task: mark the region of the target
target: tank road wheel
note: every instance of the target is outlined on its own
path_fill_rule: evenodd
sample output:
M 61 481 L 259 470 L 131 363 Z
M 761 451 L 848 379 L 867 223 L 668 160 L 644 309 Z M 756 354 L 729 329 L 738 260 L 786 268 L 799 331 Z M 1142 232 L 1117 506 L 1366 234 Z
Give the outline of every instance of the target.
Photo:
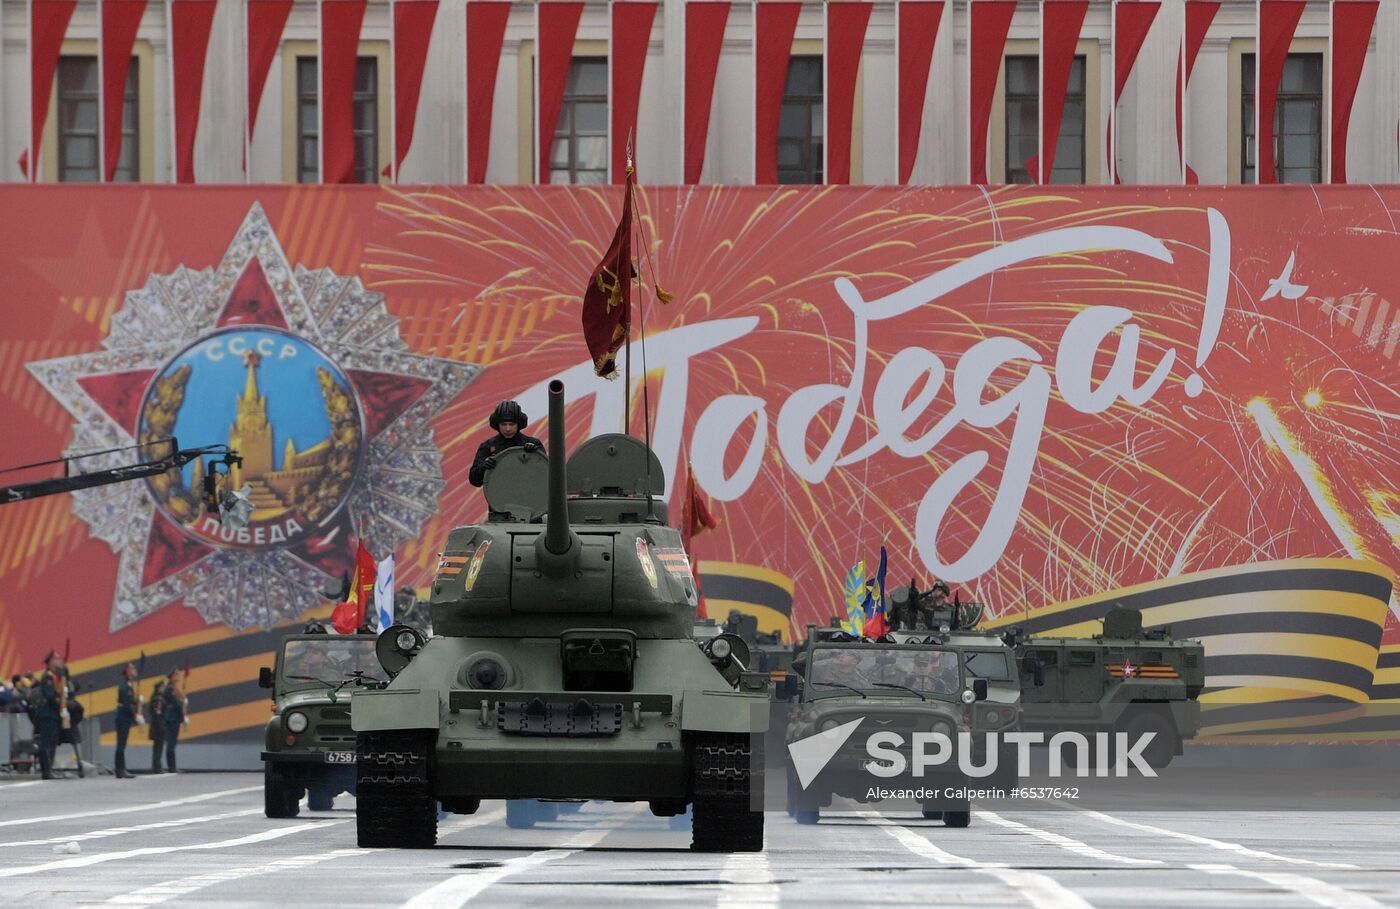
M 429 848 L 435 845 L 437 832 L 437 804 L 431 793 L 429 769 L 434 733 L 425 731 L 359 733 L 358 738 L 356 772 L 358 846 L 362 847 Z
M 511 799 L 507 800 L 506 811 L 506 825 L 512 829 L 532 829 L 537 819 L 534 800 Z
M 942 820 L 944 816 L 944 812 L 942 810 L 929 807 L 922 807 L 922 817 L 927 820 Z
M 942 813 L 944 825 L 950 828 L 967 828 L 970 824 L 970 811 L 946 811 Z
M 820 819 L 820 809 L 814 810 L 798 810 L 793 812 L 792 816 L 797 824 L 802 825 L 815 825 L 819 823 Z
M 295 818 L 299 812 L 299 802 L 294 787 L 290 786 L 279 771 L 269 761 L 265 765 L 265 783 L 264 787 L 265 803 L 265 816 L 269 818 Z
M 1155 734 L 1152 740 L 1141 752 L 1146 763 L 1156 771 L 1168 766 L 1174 757 L 1177 743 L 1177 733 L 1169 720 L 1161 711 L 1153 709 L 1145 709 L 1131 714 L 1124 728 L 1129 748 L 1141 737 L 1150 732 Z
M 692 851 L 729 853 L 763 851 L 764 816 L 762 811 L 751 811 L 750 797 L 762 798 L 762 775 L 755 777 L 752 772 L 749 740 L 746 735 L 712 735 L 695 736 L 690 742 L 692 800 L 693 806 Z

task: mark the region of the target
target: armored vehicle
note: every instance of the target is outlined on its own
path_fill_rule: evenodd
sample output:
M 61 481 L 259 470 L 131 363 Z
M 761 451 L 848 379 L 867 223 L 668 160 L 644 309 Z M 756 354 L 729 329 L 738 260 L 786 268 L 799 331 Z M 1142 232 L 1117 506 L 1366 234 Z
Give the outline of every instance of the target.
M 902 643 L 874 642 L 831 629 L 819 630 L 810 626 L 806 647 L 793 663 L 794 679 L 785 692 L 795 703 L 787 734 L 788 745 L 856 721 L 873 720 L 868 732 L 896 733 L 900 738 L 895 750 L 906 753 L 919 733 L 943 733 L 957 749 L 960 732 L 970 732 L 974 766 L 985 765 L 985 733 L 1013 730 L 1018 720 L 1017 693 L 1005 684 L 992 701 L 988 680 L 972 674 L 968 654 L 932 635 Z M 851 736 L 842 743 L 821 773 L 804 787 L 797 767 L 789 767 L 789 809 L 799 823 L 814 824 L 835 795 L 866 802 L 871 785 L 883 782 L 867 771 L 872 760 L 865 736 Z M 942 798 L 923 803 L 924 817 L 943 820 L 948 827 L 966 827 L 971 819 L 966 797 Z M 965 786 L 967 781 L 954 759 L 911 783 L 932 793 Z
M 259 685 L 272 690 L 273 714 L 266 727 L 263 758 L 265 771 L 265 815 L 270 818 L 296 817 L 303 792 L 312 810 L 329 810 L 337 794 L 355 791 L 355 736 L 350 723 L 350 686 L 388 679 L 375 654 L 375 635 L 329 635 L 323 632 L 285 636 L 273 666 L 260 669 Z
M 1006 635 L 1015 648 L 1023 691 L 1024 729 L 1052 734 L 1061 731 L 1079 731 L 1097 743 L 1096 733 L 1127 732 L 1130 743 L 1149 731 L 1155 735 L 1142 752 L 1144 760 L 1155 769 L 1165 768 L 1183 749 L 1183 741 L 1196 735 L 1200 726 L 1199 698 L 1205 679 L 1204 648 L 1199 641 L 1171 639 L 1169 628 L 1144 631 L 1140 612 L 1114 605 L 1104 617 L 1102 633 L 1089 638 L 1043 637 L 1024 636 L 1014 629 Z M 1065 749 L 1066 757 L 1073 759 L 1073 749 Z
M 549 455 L 512 448 L 485 478 L 488 520 L 450 532 L 431 591 L 432 638 L 402 625 L 385 630 L 376 645 L 391 682 L 354 693 L 352 716 L 357 742 L 357 826 L 361 847 L 430 847 L 436 840 L 435 800 L 454 813 L 472 813 L 483 799 L 581 799 L 647 802 L 654 815 L 675 817 L 692 806 L 694 851 L 756 851 L 763 848 L 762 774 L 750 767 L 750 736 L 767 728 L 768 676 L 747 671 L 744 643 L 723 633 L 699 644 L 693 639 L 696 593 L 679 531 L 667 525 L 665 504 L 652 493 L 666 488 L 659 459 L 640 440 L 620 434 L 595 436 L 565 460 L 564 386 L 557 380 L 549 384 Z

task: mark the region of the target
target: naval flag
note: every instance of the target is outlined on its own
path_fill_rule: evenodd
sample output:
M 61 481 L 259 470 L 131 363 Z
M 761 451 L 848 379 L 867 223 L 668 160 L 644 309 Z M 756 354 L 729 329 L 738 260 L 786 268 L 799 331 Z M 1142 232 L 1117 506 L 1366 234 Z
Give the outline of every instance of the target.
M 374 600 L 381 632 L 394 623 L 395 569 L 394 555 L 391 553 L 377 565 L 374 593 Z

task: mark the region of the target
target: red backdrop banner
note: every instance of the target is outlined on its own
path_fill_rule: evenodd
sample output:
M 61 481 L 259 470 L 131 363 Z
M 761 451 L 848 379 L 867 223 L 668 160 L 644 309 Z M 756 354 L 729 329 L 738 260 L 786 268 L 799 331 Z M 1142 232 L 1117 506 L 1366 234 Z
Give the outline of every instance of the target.
M 421 86 L 439 0 L 397 0 L 393 4 L 393 57 L 395 101 L 395 146 L 392 176 L 397 180 L 398 170 L 412 145 Z
M 615 183 L 624 182 L 628 151 L 628 138 L 632 137 L 634 149 L 640 95 L 648 48 L 657 6 L 656 2 L 615 2 L 612 6 L 612 46 L 610 63 L 611 119 L 611 134 L 613 138 L 611 153 L 611 180 Z
M 905 0 L 897 5 L 898 23 L 899 184 L 908 184 L 916 160 L 919 147 L 924 107 L 931 64 L 943 10 L 943 0 Z
M 358 65 L 358 45 L 367 0 L 320 0 L 320 20 L 321 24 L 319 74 L 321 183 L 355 183 L 354 91 Z
M 124 95 L 137 31 L 146 8 L 146 0 L 104 0 L 99 4 L 100 16 L 100 61 L 101 73 L 103 173 L 105 182 L 112 181 L 119 162 L 123 141 Z
M 692 543 L 712 609 L 744 608 L 787 636 L 834 613 L 847 567 L 888 547 L 891 578 L 942 579 L 1001 619 L 1047 626 L 1070 602 L 1086 624 L 1122 590 L 1154 590 L 1151 619 L 1205 640 L 1210 686 L 1362 700 L 1400 697 L 1400 638 L 1389 581 L 1400 562 L 1400 427 L 1400 313 L 1392 222 L 1400 213 L 1396 187 L 1152 188 L 734 187 L 639 187 L 635 212 L 671 304 L 643 296 L 648 367 L 631 375 L 651 391 L 652 434 L 673 515 L 681 515 L 688 464 L 719 525 Z M 257 508 L 249 527 L 233 532 L 200 512 L 194 464 L 180 474 L 0 505 L 0 672 L 30 669 L 53 646 L 55 602 L 97 715 L 115 708 L 115 667 L 143 651 L 167 666 L 193 659 L 194 736 L 239 735 L 266 722 L 266 699 L 250 680 L 283 628 L 330 612 L 321 587 L 350 568 L 357 536 L 379 557 L 394 553 L 401 584 L 427 589 L 449 530 L 485 519 L 486 503 L 466 477 L 495 402 L 516 399 L 542 434 L 548 381 L 566 382 L 569 444 L 622 428 L 623 388 L 596 376 L 580 327 L 580 291 L 616 226 L 621 190 L 595 187 L 194 187 L 0 185 L 0 208 L 28 215 L 0 222 L 1 424 L 8 428 L 3 467 L 170 438 L 188 446 L 234 443 Z M 644 408 L 632 406 L 630 431 L 641 437 Z
M 698 184 L 702 173 L 716 77 L 730 2 L 686 2 L 685 6 L 684 139 L 684 183 Z
M 827 184 L 848 184 L 851 180 L 852 141 L 860 141 L 851 134 L 857 80 L 866 31 L 874 4 L 867 2 L 831 2 L 826 5 L 827 25 L 826 65 L 827 69 L 825 146 L 827 158 L 825 174 Z
M 217 0 L 175 0 L 171 5 L 171 29 L 176 159 L 176 182 L 191 183 L 196 181 L 194 147 L 201 107 L 204 67 Z
M 791 56 L 791 49 L 802 4 L 775 0 L 756 0 L 755 56 L 755 182 L 759 184 L 777 184 L 777 167 L 779 122 L 784 92 Z
M 564 2 L 542 2 L 537 5 L 537 20 L 539 41 L 537 66 L 539 83 L 538 94 L 539 112 L 537 141 L 539 154 L 536 179 L 539 184 L 551 183 L 551 170 L 552 146 L 569 74 L 576 34 L 584 3 Z
M 470 0 L 467 4 L 467 155 L 468 183 L 481 184 L 485 182 L 489 154 L 495 89 L 505 32 L 512 3 L 493 0 Z
M 248 85 L 248 137 L 250 141 L 255 129 L 262 94 L 270 68 L 276 56 L 284 28 L 292 8 L 293 0 L 249 0 L 246 9 Z
M 63 39 L 78 0 L 54 0 L 54 2 L 30 3 L 31 21 L 30 27 L 31 57 L 31 123 L 28 149 L 32 152 L 24 159 L 26 176 L 33 180 L 38 180 L 41 143 L 51 95 L 53 81 L 58 64 Z

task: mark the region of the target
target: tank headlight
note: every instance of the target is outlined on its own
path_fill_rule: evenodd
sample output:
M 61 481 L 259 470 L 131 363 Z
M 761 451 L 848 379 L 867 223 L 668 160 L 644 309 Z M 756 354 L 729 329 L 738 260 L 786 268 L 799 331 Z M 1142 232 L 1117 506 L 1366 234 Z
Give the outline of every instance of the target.
M 732 646 L 728 640 L 723 637 L 717 637 L 711 641 L 710 650 L 711 656 L 716 659 L 728 659 L 732 653 Z
M 975 702 L 976 696 L 974 692 L 969 689 L 964 689 L 961 694 L 961 701 L 965 704 L 969 705 Z
M 413 650 L 418 645 L 418 638 L 411 630 L 404 630 L 397 635 L 395 641 L 396 647 L 401 651 L 407 652 Z
M 466 672 L 468 684 L 475 689 L 500 689 L 505 686 L 507 679 L 507 673 L 505 667 L 497 660 L 490 658 L 481 658 L 471 663 Z
M 294 733 L 302 733 L 308 728 L 308 717 L 303 713 L 294 711 L 287 714 L 285 720 L 287 729 Z
M 840 723 L 837 719 L 831 718 L 833 719 L 827 719 L 821 722 L 818 729 L 823 732 L 831 730 L 840 725 Z
M 1002 712 L 997 709 L 989 709 L 984 714 L 984 721 L 990 725 L 999 725 L 1002 721 Z
M 953 727 L 951 723 L 941 720 L 933 722 L 931 731 L 936 734 L 941 734 L 951 739 L 953 735 Z
M 948 634 L 950 631 L 950 625 L 946 622 L 940 624 L 939 629 L 940 633 L 944 634 Z

